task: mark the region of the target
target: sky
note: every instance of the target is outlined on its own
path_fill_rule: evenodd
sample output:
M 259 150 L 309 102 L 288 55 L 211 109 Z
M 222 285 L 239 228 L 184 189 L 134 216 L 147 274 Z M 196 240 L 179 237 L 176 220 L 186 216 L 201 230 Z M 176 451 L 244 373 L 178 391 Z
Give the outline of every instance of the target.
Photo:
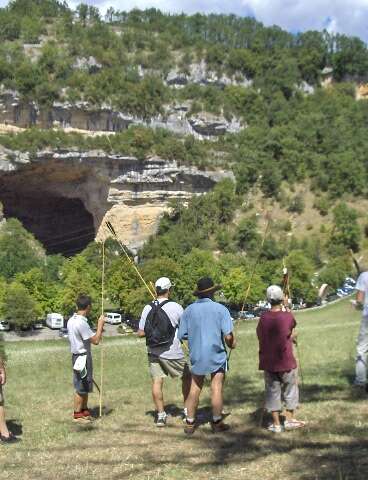
M 325 28 L 331 32 L 338 32 L 358 36 L 368 43 L 368 0 L 83 0 L 84 3 L 97 6 L 104 13 L 110 5 L 116 9 L 128 11 L 136 7 L 141 9 L 154 7 L 166 12 L 178 13 L 183 12 L 190 14 L 198 12 L 205 13 L 232 13 L 242 16 L 253 16 L 267 26 L 275 24 L 291 32 L 296 32 L 314 29 L 321 30 Z M 69 5 L 74 8 L 81 0 L 69 0 Z M 8 0 L 0 0 L 0 6 L 7 5 Z

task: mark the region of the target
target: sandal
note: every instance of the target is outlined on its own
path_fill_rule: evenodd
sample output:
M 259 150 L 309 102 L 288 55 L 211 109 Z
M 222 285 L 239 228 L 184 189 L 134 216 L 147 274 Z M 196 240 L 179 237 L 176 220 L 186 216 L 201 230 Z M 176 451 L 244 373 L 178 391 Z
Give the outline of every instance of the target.
M 294 430 L 300 428 L 302 428 L 306 426 L 306 422 L 304 421 L 293 419 L 289 420 L 285 420 L 284 425 L 285 430 Z
M 20 440 L 16 437 L 15 437 L 13 433 L 9 432 L 9 436 L 5 436 L 0 434 L 0 442 L 5 443 L 14 443 L 19 441 Z

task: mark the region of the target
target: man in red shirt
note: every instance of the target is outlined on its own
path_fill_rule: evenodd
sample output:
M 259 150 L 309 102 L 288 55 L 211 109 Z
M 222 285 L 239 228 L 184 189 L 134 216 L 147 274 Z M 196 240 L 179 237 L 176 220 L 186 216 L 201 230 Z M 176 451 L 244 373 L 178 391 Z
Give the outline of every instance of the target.
M 267 429 L 278 434 L 284 430 L 290 430 L 302 427 L 306 424 L 294 418 L 294 412 L 299 402 L 299 395 L 297 365 L 293 352 L 293 342 L 296 337 L 294 330 L 296 326 L 296 322 L 291 312 L 287 312 L 282 310 L 283 298 L 282 289 L 276 285 L 271 285 L 267 290 L 267 298 L 271 306 L 271 310 L 262 313 L 257 329 L 257 334 L 259 342 L 259 369 L 264 370 L 265 382 L 265 408 L 272 413 L 273 422 Z M 281 425 L 280 414 L 282 410 L 282 390 L 284 393 L 283 398 L 286 409 L 284 426 Z

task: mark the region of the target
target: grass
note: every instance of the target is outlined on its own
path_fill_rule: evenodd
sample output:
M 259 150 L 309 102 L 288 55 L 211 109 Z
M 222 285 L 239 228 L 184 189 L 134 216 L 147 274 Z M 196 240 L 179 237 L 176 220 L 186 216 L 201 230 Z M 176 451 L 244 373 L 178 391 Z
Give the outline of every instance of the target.
M 367 400 L 365 394 L 354 391 L 350 385 L 354 367 L 354 345 L 359 323 L 359 314 L 351 310 L 347 300 L 324 309 L 298 314 L 299 336 L 299 353 L 303 369 L 302 405 L 297 415 L 309 422 L 305 430 L 285 433 L 277 436 L 259 428 L 259 411 L 263 397 L 263 377 L 257 368 L 257 342 L 255 336 L 255 322 L 245 322 L 237 329 L 239 344 L 231 359 L 231 367 L 226 384 L 226 410 L 232 412 L 227 421 L 233 426 L 231 432 L 213 436 L 207 423 L 202 425 L 192 438 L 184 438 L 179 412 L 182 407 L 179 382 L 167 380 L 165 392 L 172 416 L 166 429 L 157 429 L 153 424 L 149 377 L 144 344 L 133 337 L 107 339 L 104 343 L 106 373 L 105 417 L 86 430 L 71 422 L 72 394 L 70 360 L 67 343 L 63 341 L 13 343 L 8 345 L 8 383 L 6 388 L 7 416 L 13 429 L 22 433 L 22 442 L 16 445 L 0 445 L 0 479 L 131 479 L 227 479 L 240 478 L 268 480 L 287 479 L 310 480 L 334 479 L 345 480 L 366 479 L 368 475 Z M 208 414 L 209 392 L 206 388 L 201 397 L 201 415 Z M 96 380 L 99 381 L 99 347 L 94 350 Z M 91 405 L 98 407 L 98 394 L 92 394 Z

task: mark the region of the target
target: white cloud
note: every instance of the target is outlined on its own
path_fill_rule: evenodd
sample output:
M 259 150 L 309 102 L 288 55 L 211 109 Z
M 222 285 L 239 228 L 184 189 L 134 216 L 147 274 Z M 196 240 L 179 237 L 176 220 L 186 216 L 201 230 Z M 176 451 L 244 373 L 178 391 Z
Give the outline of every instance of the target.
M 79 0 L 69 0 L 70 7 L 75 7 L 80 1 L 100 7 L 103 14 L 110 5 L 119 10 L 129 10 L 135 7 L 143 9 L 154 7 L 166 12 L 185 12 L 191 14 L 197 12 L 212 13 L 234 13 L 241 16 L 254 15 L 256 19 L 267 25 L 277 25 L 289 31 L 303 31 L 311 29 L 320 30 L 326 28 L 330 31 L 359 36 L 368 42 L 368 0 L 228 0 Z M 7 1 L 0 0 L 0 6 L 6 5 Z

